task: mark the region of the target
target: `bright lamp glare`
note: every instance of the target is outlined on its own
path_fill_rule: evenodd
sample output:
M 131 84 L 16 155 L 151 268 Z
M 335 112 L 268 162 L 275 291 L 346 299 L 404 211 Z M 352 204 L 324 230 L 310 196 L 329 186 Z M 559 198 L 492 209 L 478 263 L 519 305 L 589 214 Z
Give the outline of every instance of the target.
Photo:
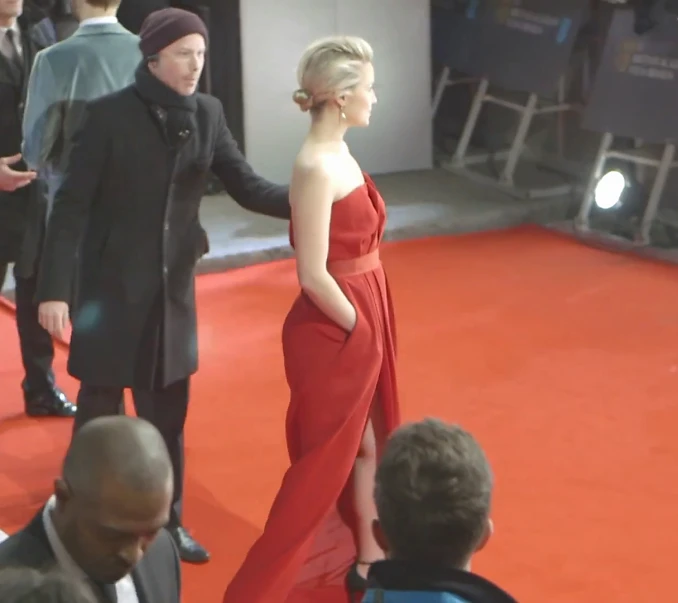
M 594 197 L 596 205 L 602 210 L 610 209 L 616 206 L 619 202 L 623 191 L 627 185 L 625 176 L 619 171 L 614 170 L 606 173 L 598 182 L 595 189 Z

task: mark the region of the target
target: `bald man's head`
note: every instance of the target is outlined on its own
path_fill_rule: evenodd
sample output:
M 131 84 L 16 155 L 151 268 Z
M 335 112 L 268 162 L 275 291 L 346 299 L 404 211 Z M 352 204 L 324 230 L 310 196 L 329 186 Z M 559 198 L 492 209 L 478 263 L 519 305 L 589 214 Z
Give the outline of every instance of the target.
M 173 489 L 173 472 L 168 452 L 162 437 L 156 428 L 144 420 L 122 416 L 114 416 L 92 420 L 76 432 L 63 464 L 62 477 L 55 482 L 56 506 L 52 514 L 55 526 L 71 556 L 90 577 L 100 582 L 113 583 L 131 571 L 159 531 L 168 523 Z
M 168 479 L 172 479 L 172 468 L 166 445 L 159 431 L 150 423 L 141 419 L 124 416 L 111 416 L 92 420 L 76 432 L 65 458 L 62 473 L 63 477 L 74 493 L 96 498 L 102 494 L 102 488 L 111 483 L 131 491 L 143 492 L 164 487 Z

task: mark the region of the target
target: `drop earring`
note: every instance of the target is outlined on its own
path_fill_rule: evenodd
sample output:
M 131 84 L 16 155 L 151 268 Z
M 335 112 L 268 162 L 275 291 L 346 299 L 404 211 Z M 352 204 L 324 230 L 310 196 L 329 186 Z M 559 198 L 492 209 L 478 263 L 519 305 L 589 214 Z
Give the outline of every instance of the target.
M 342 120 L 346 120 L 346 116 L 342 108 L 340 115 L 342 119 Z

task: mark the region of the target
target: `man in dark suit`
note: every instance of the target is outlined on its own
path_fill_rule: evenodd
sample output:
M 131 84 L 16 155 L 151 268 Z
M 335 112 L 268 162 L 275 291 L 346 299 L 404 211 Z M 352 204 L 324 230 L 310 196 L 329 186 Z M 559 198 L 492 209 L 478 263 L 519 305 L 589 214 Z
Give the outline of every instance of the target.
M 52 40 L 37 39 L 41 31 L 32 26 L 28 15 L 23 13 L 23 0 L 0 0 L 0 156 L 13 156 L 21 151 L 22 133 L 21 126 L 29 74 L 37 52 Z M 54 416 L 71 417 L 75 415 L 75 408 L 55 384 L 52 368 L 54 353 L 53 343 L 49 333 L 40 326 L 34 301 L 35 278 L 22 278 L 15 270 L 16 318 L 25 377 L 22 383 L 26 413 L 31 416 Z M 4 282 L 8 264 L 19 260 L 29 217 L 43 201 L 39 184 L 35 183 L 12 192 L 0 192 L 0 283 Z M 26 168 L 23 164 L 19 164 L 18 170 Z
M 210 169 L 219 177 L 230 196 L 243 207 L 267 215 L 289 219 L 288 187 L 280 187 L 257 176 L 241 154 L 227 126 L 220 100 L 196 91 L 203 67 L 208 35 L 202 20 L 191 12 L 169 8 L 149 15 L 140 33 L 143 60 L 133 86 L 89 104 L 85 124 L 75 142 L 64 181 L 56 195 L 46 235 L 37 293 L 41 324 L 54 335 L 61 335 L 73 317 L 68 371 L 81 382 L 75 426 L 79 428 L 91 418 L 119 412 L 121 391 L 131 387 L 138 415 L 152 421 L 164 435 L 173 462 L 175 479 L 173 514 L 169 528 L 185 561 L 206 562 L 210 555 L 182 528 L 181 511 L 183 476 L 183 430 L 188 406 L 190 377 L 198 368 L 197 320 L 195 302 L 195 267 L 207 248 L 206 235 L 199 222 L 199 209 Z M 78 302 L 69 308 L 74 270 L 77 274 Z M 77 271 L 71 259 L 79 252 Z
M 15 274 L 35 284 L 35 273 L 38 267 L 47 219 L 55 193 L 62 180 L 74 133 L 79 129 L 87 102 L 126 87 L 134 81 L 134 72 L 141 60 L 138 36 L 132 34 L 118 23 L 116 16 L 119 0 L 72 0 L 72 6 L 80 24 L 74 35 L 38 53 L 30 75 L 23 120 L 23 143 L 22 147 L 24 162 L 39 173 L 39 177 L 46 187 L 46 203 L 39 206 L 41 213 L 32 212 L 26 231 L 20 259 L 15 268 Z
M 97 590 L 101 603 L 179 603 L 181 582 L 179 558 L 174 543 L 164 528 L 169 519 L 173 487 L 173 474 L 168 453 L 161 434 L 149 423 L 141 419 L 117 416 L 103 418 L 91 422 L 74 437 L 64 460 L 61 478 L 56 479 L 54 494 L 29 525 L 0 544 L 0 567 L 26 567 L 44 570 L 58 568 L 78 579 L 87 579 Z

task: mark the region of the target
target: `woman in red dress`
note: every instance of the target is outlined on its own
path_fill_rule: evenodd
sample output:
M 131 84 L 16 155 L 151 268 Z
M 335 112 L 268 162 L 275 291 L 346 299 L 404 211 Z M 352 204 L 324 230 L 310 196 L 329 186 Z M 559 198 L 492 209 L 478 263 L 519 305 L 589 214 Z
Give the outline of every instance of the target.
M 363 39 L 335 37 L 318 41 L 308 48 L 301 60 L 298 74 L 300 86 L 293 99 L 312 116 L 312 125 L 296 161 L 290 189 L 292 216 L 290 239 L 296 253 L 297 270 L 301 291 L 285 320 L 282 337 L 286 375 L 291 394 L 286 423 L 286 433 L 291 464 L 272 507 L 262 536 L 254 545 L 225 593 L 223 603 L 280 603 L 292 601 L 295 590 L 326 586 L 339 575 L 353 597 L 363 591 L 369 564 L 385 556 L 372 535 L 372 523 L 376 516 L 372 498 L 373 482 L 380 447 L 399 421 L 395 363 L 396 349 L 394 318 L 388 285 L 378 252 L 386 220 L 385 205 L 372 180 L 362 172 L 343 139 L 349 126 L 367 127 L 375 100 L 372 49 Z

